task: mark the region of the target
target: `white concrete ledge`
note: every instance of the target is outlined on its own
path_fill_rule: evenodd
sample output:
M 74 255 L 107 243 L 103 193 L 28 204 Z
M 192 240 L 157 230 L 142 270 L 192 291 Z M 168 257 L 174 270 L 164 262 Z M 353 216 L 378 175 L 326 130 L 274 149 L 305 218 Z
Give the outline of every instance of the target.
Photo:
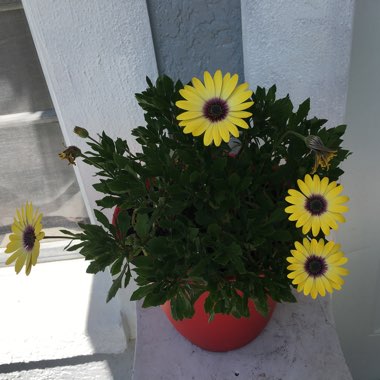
M 278 305 L 271 320 L 261 335 L 248 345 L 238 350 L 222 353 L 207 352 L 190 343 L 176 331 L 159 308 L 142 309 L 140 303 L 137 308 L 137 337 L 133 380 L 222 380 L 237 379 L 248 380 L 252 379 L 269 380 L 322 380 L 326 379 L 343 380 L 353 380 L 343 356 L 336 332 L 331 311 L 331 300 L 327 298 L 315 301 L 297 294 L 298 303 Z

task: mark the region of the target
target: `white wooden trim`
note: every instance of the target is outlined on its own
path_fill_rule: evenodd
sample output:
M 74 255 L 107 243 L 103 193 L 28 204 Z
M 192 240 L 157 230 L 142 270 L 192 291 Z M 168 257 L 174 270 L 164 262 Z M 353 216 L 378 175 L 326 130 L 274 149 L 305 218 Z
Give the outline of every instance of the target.
M 85 142 L 72 133 L 74 126 L 79 125 L 86 128 L 94 136 L 104 130 L 113 137 L 118 136 L 130 139 L 130 132 L 135 126 L 144 123 L 143 114 L 134 98 L 133 94 L 146 88 L 145 76 L 154 78 L 158 75 L 147 9 L 145 1 L 137 0 L 126 2 L 115 0 L 104 2 L 100 0 L 66 1 L 24 0 L 23 5 L 36 48 L 63 134 L 67 145 L 76 145 L 82 149 L 86 149 Z M 95 201 L 99 196 L 91 186 L 94 181 L 93 171 L 80 163 L 75 170 L 84 199 L 90 220 L 95 223 L 93 211 Z M 137 146 L 131 140 L 132 149 Z

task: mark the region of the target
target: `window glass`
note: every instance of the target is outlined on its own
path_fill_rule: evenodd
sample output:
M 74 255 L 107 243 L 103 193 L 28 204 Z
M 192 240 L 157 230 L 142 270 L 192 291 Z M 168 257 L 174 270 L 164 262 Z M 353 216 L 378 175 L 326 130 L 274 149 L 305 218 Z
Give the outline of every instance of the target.
M 0 1 L 0 160 L 0 249 L 6 245 L 15 210 L 27 201 L 30 201 L 44 213 L 43 224 L 45 229 L 52 229 L 48 235 L 54 234 L 61 227 L 75 229 L 79 221 L 87 220 L 87 215 L 73 169 L 58 157 L 58 153 L 64 149 L 64 140 L 52 104 L 33 43 L 24 13 L 20 6 L 5 6 Z

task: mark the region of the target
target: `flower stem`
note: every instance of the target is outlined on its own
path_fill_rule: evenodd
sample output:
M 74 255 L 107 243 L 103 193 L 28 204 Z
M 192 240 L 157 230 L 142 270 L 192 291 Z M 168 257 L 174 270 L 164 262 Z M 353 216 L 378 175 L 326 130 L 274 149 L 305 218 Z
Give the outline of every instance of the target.
M 44 239 L 63 239 L 61 238 L 66 239 L 72 239 L 70 240 L 74 239 L 74 237 L 70 237 L 63 235 L 59 236 L 44 236 L 43 240 Z

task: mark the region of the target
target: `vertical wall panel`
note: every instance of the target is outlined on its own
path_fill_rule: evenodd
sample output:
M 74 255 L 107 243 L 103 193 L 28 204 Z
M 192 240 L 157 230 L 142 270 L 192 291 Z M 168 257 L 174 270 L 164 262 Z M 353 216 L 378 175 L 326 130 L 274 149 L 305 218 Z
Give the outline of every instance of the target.
M 159 0 L 147 0 L 159 71 L 184 82 L 189 81 L 192 77 L 201 75 L 205 70 L 214 71 L 219 68 L 223 70 L 243 75 L 240 0 Z
M 149 21 L 145 2 L 138 0 L 126 2 L 115 0 L 105 2 L 98 0 L 94 1 L 88 0 L 81 1 L 71 0 L 64 1 L 54 0 L 47 2 L 43 0 L 23 1 L 25 11 L 58 118 L 68 145 L 74 144 L 86 150 L 83 140 L 73 135 L 72 131 L 75 125 L 85 127 L 94 135 L 104 130 L 112 136 L 119 136 L 129 138 L 133 147 L 130 130 L 144 121 L 142 112 L 139 108 L 133 94 L 144 89 L 146 76 L 156 77 L 157 72 Z M 89 216 L 98 196 L 91 186 L 93 182 L 92 173 L 87 166 L 79 164 L 78 179 L 90 209 Z
M 283 96 L 289 93 L 296 106 L 307 97 L 311 97 L 312 115 L 329 119 L 331 125 L 343 122 L 346 101 L 352 30 L 352 21 L 354 5 L 354 0 L 321 0 L 317 1 L 301 0 L 290 1 L 282 0 L 242 0 L 242 28 L 245 77 L 254 88 L 256 85 L 269 86 L 276 83 L 280 94 Z

